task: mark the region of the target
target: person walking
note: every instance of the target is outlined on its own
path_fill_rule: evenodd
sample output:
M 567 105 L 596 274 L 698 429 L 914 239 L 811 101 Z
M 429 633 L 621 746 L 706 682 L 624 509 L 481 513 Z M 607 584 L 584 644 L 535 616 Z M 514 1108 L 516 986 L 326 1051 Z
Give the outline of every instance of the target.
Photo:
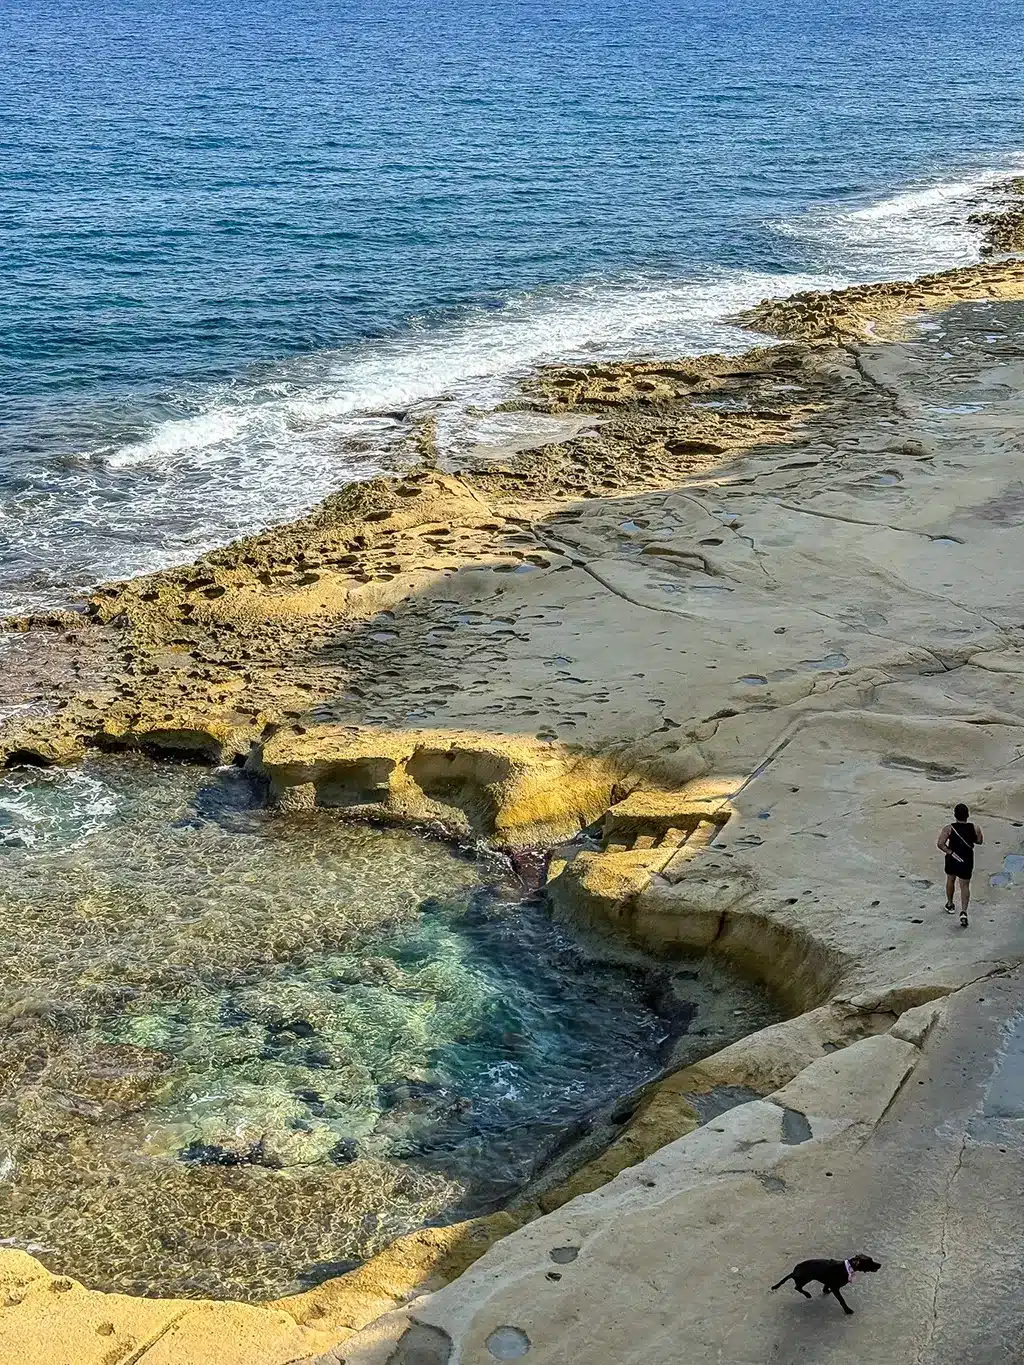
M 954 889 L 959 884 L 960 902 L 960 925 L 968 927 L 968 907 L 970 899 L 970 881 L 973 871 L 975 846 L 984 843 L 981 827 L 969 820 L 970 812 L 966 804 L 960 803 L 955 806 L 953 822 L 942 827 L 937 844 L 938 849 L 945 853 L 946 895 L 945 909 L 949 914 L 954 912 Z

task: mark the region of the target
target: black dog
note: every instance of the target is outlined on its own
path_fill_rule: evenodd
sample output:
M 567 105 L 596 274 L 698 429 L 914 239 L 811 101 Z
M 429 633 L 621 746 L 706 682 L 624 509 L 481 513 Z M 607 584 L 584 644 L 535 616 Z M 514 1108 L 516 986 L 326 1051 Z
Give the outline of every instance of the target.
M 798 1263 L 790 1274 L 771 1287 L 772 1293 L 792 1278 L 796 1290 L 809 1300 L 812 1296 L 803 1288 L 808 1282 L 817 1281 L 823 1284 L 823 1295 L 832 1294 L 838 1301 L 847 1315 L 853 1313 L 842 1296 L 841 1289 L 851 1282 L 856 1272 L 876 1272 L 881 1268 L 880 1263 L 863 1254 L 856 1254 L 844 1261 L 821 1259 L 813 1259 Z

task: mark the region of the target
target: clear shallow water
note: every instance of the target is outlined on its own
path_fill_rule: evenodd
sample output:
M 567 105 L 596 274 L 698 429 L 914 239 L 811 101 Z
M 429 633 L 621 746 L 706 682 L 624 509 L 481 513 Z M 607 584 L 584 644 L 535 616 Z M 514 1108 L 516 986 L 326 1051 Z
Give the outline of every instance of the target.
M 103 756 L 76 770 L 11 770 L 0 781 L 0 1236 L 93 1286 L 149 1293 L 259 1298 L 293 1291 L 354 1264 L 409 1228 L 492 1206 L 518 1191 L 581 1118 L 655 1074 L 682 1030 L 700 1056 L 778 1017 L 764 997 L 705 963 L 669 968 L 569 938 L 492 865 L 405 833 L 343 825 L 326 813 L 286 818 L 253 805 L 254 792 L 243 775 Z
M 264 3 L 13 0 L 0 11 L 0 611 L 61 599 L 97 579 L 181 559 L 234 534 L 296 513 L 342 482 L 407 459 L 403 442 L 416 416 L 438 408 L 443 441 L 456 450 L 472 436 L 472 406 L 500 398 L 511 378 L 547 359 L 736 347 L 746 340 L 725 319 L 763 295 L 964 263 L 976 258 L 976 233 L 963 225 L 970 200 L 994 180 L 1021 167 L 1024 15 L 1014 0 L 792 2 L 695 0 L 558 8 L 528 0 L 513 13 L 471 0 L 402 6 Z

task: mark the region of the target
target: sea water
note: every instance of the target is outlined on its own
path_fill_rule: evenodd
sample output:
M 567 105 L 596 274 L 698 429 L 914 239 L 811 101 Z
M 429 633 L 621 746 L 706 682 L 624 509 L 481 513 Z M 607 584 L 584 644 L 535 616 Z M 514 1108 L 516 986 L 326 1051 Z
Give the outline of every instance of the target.
M 665 964 L 565 933 L 494 857 L 398 831 L 344 824 L 330 811 L 285 816 L 263 807 L 261 790 L 236 769 L 211 771 L 127 755 L 96 755 L 79 769 L 12 769 L 0 774 L 0 1243 L 32 1250 L 54 1269 L 97 1287 L 135 1292 L 257 1299 L 298 1290 L 359 1263 L 401 1233 L 430 1222 L 450 1222 L 506 1203 L 601 1114 L 675 1058 L 703 1056 L 779 1017 L 770 1000 L 710 963 Z
M 406 4 L 224 0 L 6 0 L 0 25 L 0 612 L 65 601 L 96 580 L 186 559 L 216 543 L 298 513 L 341 484 L 408 461 L 408 434 L 426 413 L 437 415 L 443 450 L 456 450 L 475 440 L 476 409 L 501 398 L 519 376 L 547 360 L 741 348 L 751 340 L 727 319 L 763 296 L 968 263 L 978 258 L 978 231 L 965 218 L 996 180 L 1023 169 L 1024 13 L 1016 0 L 836 0 L 641 0 L 620 4 L 413 0 Z

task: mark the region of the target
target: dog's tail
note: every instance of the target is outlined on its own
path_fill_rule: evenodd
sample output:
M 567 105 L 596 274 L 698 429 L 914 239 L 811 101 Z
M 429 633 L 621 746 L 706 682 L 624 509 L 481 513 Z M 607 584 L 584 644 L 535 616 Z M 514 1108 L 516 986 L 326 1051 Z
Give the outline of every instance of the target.
M 795 1277 L 792 1271 L 788 1275 L 778 1282 L 770 1287 L 770 1292 L 774 1292 L 789 1280 L 794 1280 Z

